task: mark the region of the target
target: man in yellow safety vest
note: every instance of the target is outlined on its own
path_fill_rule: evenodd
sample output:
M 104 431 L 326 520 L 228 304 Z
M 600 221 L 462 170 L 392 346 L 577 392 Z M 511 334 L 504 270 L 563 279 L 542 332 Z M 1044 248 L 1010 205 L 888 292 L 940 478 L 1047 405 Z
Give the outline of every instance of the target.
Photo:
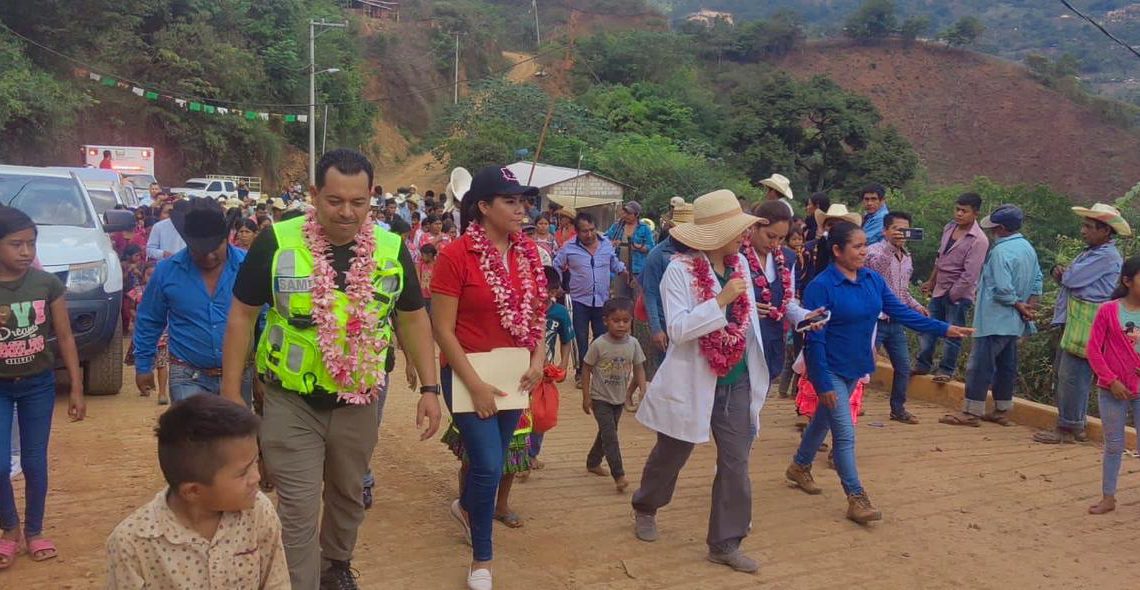
M 350 565 L 359 527 L 365 515 L 362 479 L 376 443 L 379 423 L 378 398 L 386 387 L 385 360 L 394 329 L 423 384 L 415 418 L 425 440 L 438 430 L 440 411 L 431 327 L 410 254 L 399 237 L 380 228 L 369 218 L 374 168 L 362 153 L 339 148 L 324 155 L 317 166 L 316 186 L 311 188 L 314 208 L 304 216 L 275 224 L 254 241 L 236 280 L 223 351 L 223 395 L 240 403 L 240 377 L 247 360 L 258 315 L 268 305 L 268 316 L 255 350 L 257 370 L 264 387 L 264 406 L 260 440 L 263 459 L 278 496 L 278 512 L 293 589 L 356 588 L 356 576 Z

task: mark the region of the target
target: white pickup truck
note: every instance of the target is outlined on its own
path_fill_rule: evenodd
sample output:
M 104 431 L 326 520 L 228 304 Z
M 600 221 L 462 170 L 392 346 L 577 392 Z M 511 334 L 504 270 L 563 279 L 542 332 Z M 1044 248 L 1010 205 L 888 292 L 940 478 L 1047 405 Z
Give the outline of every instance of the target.
M 247 188 L 250 192 L 250 196 L 256 199 L 260 199 L 260 178 L 216 175 L 210 175 L 204 178 L 192 178 L 185 181 L 184 186 L 170 189 L 175 194 L 181 193 L 189 197 L 207 197 L 216 199 L 220 197 L 238 197 L 238 187 L 240 182 L 245 182 Z

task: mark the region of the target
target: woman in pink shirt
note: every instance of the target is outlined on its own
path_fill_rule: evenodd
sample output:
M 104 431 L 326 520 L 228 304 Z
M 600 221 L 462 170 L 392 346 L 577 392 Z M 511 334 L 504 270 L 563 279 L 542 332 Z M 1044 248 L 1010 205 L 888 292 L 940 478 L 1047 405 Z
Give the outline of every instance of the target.
M 1124 449 L 1126 416 L 1130 407 L 1136 427 L 1140 431 L 1140 256 L 1135 256 L 1125 261 L 1121 274 L 1121 283 L 1113 293 L 1113 299 L 1100 307 L 1092 325 L 1088 346 L 1088 360 L 1097 380 L 1099 405 L 1104 437 L 1102 498 L 1099 503 L 1089 507 L 1089 514 L 1103 514 L 1113 511 L 1116 505 L 1115 494 Z

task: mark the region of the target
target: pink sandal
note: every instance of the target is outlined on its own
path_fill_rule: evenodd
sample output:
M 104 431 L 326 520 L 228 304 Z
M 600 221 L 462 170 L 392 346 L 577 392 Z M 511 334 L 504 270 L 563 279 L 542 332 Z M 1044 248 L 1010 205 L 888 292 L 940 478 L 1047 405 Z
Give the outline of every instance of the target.
M 27 552 L 33 561 L 40 562 L 55 558 L 59 555 L 56 545 L 50 540 L 42 537 L 28 542 L 26 546 Z M 41 553 L 47 553 L 47 555 L 41 555 Z
M 0 571 L 11 567 L 15 560 L 15 558 L 19 553 L 20 546 L 19 539 L 4 539 L 0 538 Z

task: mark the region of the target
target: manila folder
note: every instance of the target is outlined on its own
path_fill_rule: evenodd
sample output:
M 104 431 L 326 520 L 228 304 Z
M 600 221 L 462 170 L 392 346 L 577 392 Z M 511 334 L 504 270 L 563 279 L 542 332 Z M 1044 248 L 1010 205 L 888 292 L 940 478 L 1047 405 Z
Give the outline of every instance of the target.
M 483 381 L 508 394 L 504 397 L 495 396 L 495 403 L 498 410 L 513 410 L 529 408 L 529 391 L 519 391 L 519 382 L 529 366 L 531 353 L 527 349 L 519 347 L 496 348 L 490 352 L 478 353 L 470 353 L 466 355 L 475 372 Z M 475 412 L 470 392 L 463 380 L 453 373 L 452 386 L 452 414 Z

